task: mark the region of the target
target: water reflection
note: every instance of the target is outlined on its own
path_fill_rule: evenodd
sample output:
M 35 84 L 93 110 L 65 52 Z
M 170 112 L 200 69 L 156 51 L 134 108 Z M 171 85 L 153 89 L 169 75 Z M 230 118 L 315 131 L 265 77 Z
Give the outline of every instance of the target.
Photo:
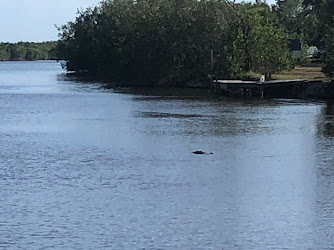
M 32 63 L 31 67 L 24 63 L 8 64 L 8 69 L 0 66 L 0 185 L 0 248 L 11 249 L 25 248 L 120 249 L 330 249 L 334 241 L 334 183 L 333 133 L 325 124 L 333 124 L 333 104 L 292 100 L 250 100 L 214 99 L 208 96 L 175 90 L 143 89 L 103 89 L 103 83 L 69 81 L 56 76 L 62 72 L 58 64 Z M 213 151 L 213 155 L 193 155 L 194 150 Z M 27 72 L 28 78 L 18 72 Z
M 332 101 L 326 101 L 324 106 L 322 112 L 321 116 L 319 117 L 320 121 L 318 124 L 318 128 L 321 134 L 322 134 L 327 137 L 332 137 L 334 134 L 334 110 L 334 102 Z

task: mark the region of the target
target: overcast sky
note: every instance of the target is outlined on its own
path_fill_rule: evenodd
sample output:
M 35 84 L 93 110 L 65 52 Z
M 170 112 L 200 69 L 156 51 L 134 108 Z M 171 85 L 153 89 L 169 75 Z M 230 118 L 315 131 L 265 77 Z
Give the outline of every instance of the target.
M 0 42 L 7 42 L 30 41 L 40 41 L 57 40 L 57 31 L 54 25 L 60 25 L 64 24 L 68 21 L 74 20 L 78 8 L 86 8 L 86 7 L 98 4 L 101 0 L 0 0 Z

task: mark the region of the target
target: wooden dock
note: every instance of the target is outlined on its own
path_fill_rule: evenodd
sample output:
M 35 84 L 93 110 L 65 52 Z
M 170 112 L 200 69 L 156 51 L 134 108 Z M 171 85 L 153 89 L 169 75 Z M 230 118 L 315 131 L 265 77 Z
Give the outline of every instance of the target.
M 301 79 L 295 79 L 291 80 L 274 80 L 262 82 L 258 81 L 227 80 L 218 80 L 213 82 L 213 86 L 216 93 L 221 94 L 226 96 L 241 97 L 281 98 L 298 98 L 303 97 L 306 92 L 308 87 L 312 84 L 319 84 L 320 82 L 308 81 Z

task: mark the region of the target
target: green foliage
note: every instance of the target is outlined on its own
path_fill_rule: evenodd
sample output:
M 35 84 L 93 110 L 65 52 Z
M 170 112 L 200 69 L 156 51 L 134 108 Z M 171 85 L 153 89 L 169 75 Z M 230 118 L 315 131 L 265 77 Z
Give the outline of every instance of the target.
M 323 36 L 323 28 L 320 24 L 319 19 L 319 5 L 322 0 L 318 1 L 310 0 L 277 0 L 276 4 L 273 8 L 277 15 L 279 19 L 279 25 L 284 31 L 287 37 L 292 38 L 298 38 L 310 46 L 313 45 L 317 46 L 319 48 L 323 48 L 322 34 Z
M 291 57 L 287 45 L 284 32 L 281 30 L 276 28 L 278 25 L 278 18 L 266 5 L 262 4 L 254 8 L 250 8 L 249 18 L 250 22 L 253 26 L 249 35 L 250 37 L 252 61 L 251 60 L 252 69 L 254 70 L 270 76 L 272 74 L 289 68 L 291 63 Z
M 24 42 L 20 42 L 18 43 L 0 43 L 0 60 L 38 60 L 57 59 L 55 52 L 55 49 L 57 42 L 44 42 L 40 43 Z
M 324 65 L 322 69 L 322 72 L 327 76 L 333 78 L 334 76 L 334 52 L 332 48 L 331 50 L 326 53 L 328 53 L 326 58 L 325 61 Z
M 313 1 L 305 0 L 305 4 L 311 8 L 313 12 L 313 14 L 317 19 L 319 38 L 322 46 L 319 48 L 324 48 L 326 57 L 325 55 L 324 65 L 322 70 L 327 76 L 332 77 L 334 76 L 334 0 L 323 0 Z
M 235 53 L 236 57 L 234 61 L 235 65 L 241 64 L 243 71 L 247 71 L 251 70 L 256 72 L 260 72 L 270 78 L 272 73 L 276 73 L 283 70 L 288 69 L 292 66 L 292 59 L 287 45 L 287 41 L 283 30 L 277 28 L 279 24 L 276 14 L 265 4 L 261 3 L 257 4 L 241 4 L 236 7 L 241 21 L 236 39 L 234 43 Z
M 67 71 L 87 72 L 108 80 L 148 83 L 156 82 L 165 83 L 183 83 L 190 80 L 206 80 L 209 74 L 221 77 L 235 77 L 251 69 L 263 71 L 268 74 L 287 68 L 289 59 L 287 55 L 287 43 L 282 32 L 278 27 L 276 16 L 266 4 L 231 4 L 225 1 L 215 0 L 115 0 L 104 1 L 98 6 L 81 11 L 74 22 L 70 22 L 59 28 L 59 39 L 57 47 L 57 55 L 65 59 Z M 214 64 L 211 65 L 210 51 L 214 51 Z
M 275 9 L 278 15 L 280 21 L 280 25 L 286 32 L 288 36 L 298 36 L 310 46 L 314 45 L 325 52 L 324 63 L 322 71 L 329 77 L 334 77 L 334 0 L 303 0 L 301 3 L 301 0 L 278 0 Z
M 285 30 L 286 33 L 291 34 L 295 34 L 300 35 L 303 31 L 305 19 L 305 14 L 303 6 L 303 0 L 277 0 L 276 7 L 275 5 L 275 10 L 279 19 L 279 23 L 281 27 Z

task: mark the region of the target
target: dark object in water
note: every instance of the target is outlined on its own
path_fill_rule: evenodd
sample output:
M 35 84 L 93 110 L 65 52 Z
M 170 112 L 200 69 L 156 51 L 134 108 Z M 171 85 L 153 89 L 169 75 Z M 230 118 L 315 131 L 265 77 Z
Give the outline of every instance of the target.
M 194 151 L 193 154 L 206 154 L 202 151 Z
M 194 151 L 193 154 L 203 155 L 204 154 L 209 154 L 203 151 Z M 210 153 L 210 155 L 212 154 L 214 153 Z

